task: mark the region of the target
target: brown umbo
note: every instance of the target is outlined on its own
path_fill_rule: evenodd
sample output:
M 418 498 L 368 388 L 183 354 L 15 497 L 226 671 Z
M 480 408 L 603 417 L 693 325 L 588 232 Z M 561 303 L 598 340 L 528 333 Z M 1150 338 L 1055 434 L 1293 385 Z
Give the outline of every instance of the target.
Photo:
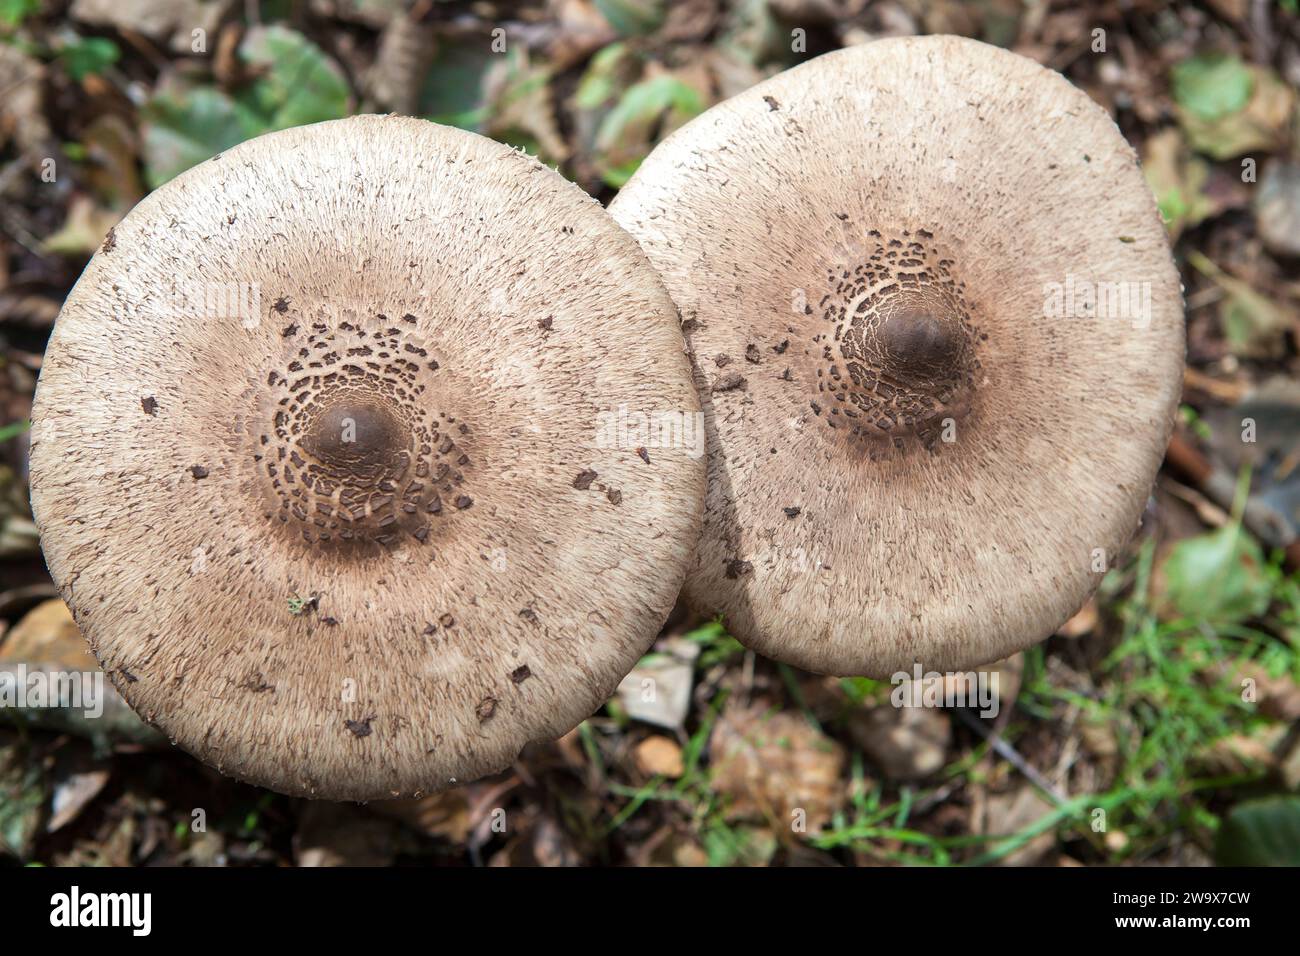
M 225 772 L 291 794 L 364 800 L 430 791 L 504 768 L 527 742 L 565 733 L 602 703 L 644 652 L 672 607 L 696 540 L 704 486 L 703 463 L 669 447 L 648 468 L 633 447 L 600 440 L 599 416 L 607 408 L 699 410 L 672 302 L 640 250 L 592 199 L 532 158 L 481 137 L 412 119 L 361 117 L 265 135 L 179 176 L 140 203 L 87 268 L 55 325 L 36 396 L 32 437 L 32 499 L 51 573 L 105 670 L 134 708 L 186 749 Z M 588 470 L 621 492 L 621 506 L 574 487 L 573 476 Z
M 1184 350 L 1181 291 L 1159 214 L 1130 148 L 1104 110 L 1054 72 L 1000 49 L 953 36 L 883 40 L 821 56 L 715 106 L 655 149 L 610 207 L 612 215 L 640 241 L 681 310 L 707 424 L 709 479 L 702 544 L 684 594 L 696 610 L 722 613 L 737 638 L 765 654 L 819 672 L 884 677 L 900 671 L 961 668 L 1001 658 L 1047 636 L 1081 605 L 1135 529 L 1171 428 L 1179 394 Z M 742 377 L 714 356 L 750 357 Z

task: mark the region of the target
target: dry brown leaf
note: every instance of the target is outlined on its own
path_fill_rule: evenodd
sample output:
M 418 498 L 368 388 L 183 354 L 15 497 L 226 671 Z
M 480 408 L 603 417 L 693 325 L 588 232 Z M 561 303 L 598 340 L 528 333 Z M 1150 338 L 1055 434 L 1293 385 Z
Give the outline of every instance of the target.
M 556 30 L 546 49 L 546 57 L 556 72 L 561 72 L 583 61 L 593 53 L 618 39 L 618 34 L 590 0 L 549 0 L 548 13 L 556 20 Z
M 1099 618 L 1098 608 L 1094 599 L 1089 599 L 1087 603 L 1060 627 L 1056 632 L 1061 636 L 1072 639 L 1076 639 L 1091 633 L 1096 629 Z
M 679 778 L 684 771 L 682 750 L 676 742 L 664 736 L 654 735 L 640 742 L 634 750 L 634 759 L 638 769 L 643 773 L 650 776 L 659 775 L 673 779 Z
M 1265 168 L 1256 199 L 1255 208 L 1259 233 L 1267 246 L 1277 254 L 1292 257 L 1300 257 L 1300 163 L 1274 159 Z
M 40 62 L 24 54 L 14 46 L 0 43 L 0 147 L 12 139 L 22 153 L 39 153 L 45 150 L 50 142 L 50 129 L 44 113 L 42 90 L 45 69 Z
M 202 29 L 210 35 L 215 31 L 226 9 L 233 4 L 232 0 L 102 0 L 75 0 L 71 10 L 71 18 L 93 26 L 112 28 L 122 32 L 132 32 L 169 45 L 174 52 L 191 52 L 193 30 Z
M 76 257 L 94 252 L 100 247 L 108 233 L 120 220 L 123 213 L 102 207 L 87 195 L 77 195 L 70 203 L 66 220 L 59 230 L 45 239 L 42 247 L 49 252 Z
M 923 707 L 898 708 L 888 704 L 883 704 L 855 713 L 849 719 L 849 731 L 855 743 L 886 778 L 893 780 L 916 780 L 936 772 L 944 766 L 948 747 L 951 741 L 951 722 L 942 710 Z
M 372 802 L 369 806 L 378 813 L 396 819 L 426 836 L 443 838 L 457 844 L 466 842 L 473 825 L 470 813 L 470 788 L 460 788 L 413 799 Z
M 808 833 L 820 829 L 844 803 L 847 788 L 843 777 L 846 760 L 845 750 L 797 713 L 769 713 L 766 707 L 758 705 L 746 708 L 728 707 L 719 718 L 710 738 L 713 789 L 729 800 L 726 812 L 728 820 L 767 819 L 787 833 L 792 822 L 804 822 Z
M 362 808 L 347 804 L 312 801 L 305 804 L 293 841 L 295 864 L 300 867 L 366 866 L 390 866 L 398 853 L 400 841 L 396 822 L 374 816 Z
M 51 805 L 51 815 L 45 830 L 51 834 L 76 819 L 103 789 L 110 777 L 108 769 L 86 769 L 68 773 L 55 781 Z
M 376 104 L 400 114 L 412 115 L 417 114 L 422 83 L 437 50 L 435 34 L 431 25 L 414 21 L 410 16 L 397 16 L 392 19 L 381 33 L 376 61 L 366 77 L 367 92 Z
M 8 634 L 0 648 L 0 662 L 53 664 L 70 671 L 95 671 L 100 668 L 82 637 L 67 607 L 61 599 L 45 600 L 28 612 Z
M 139 144 L 135 130 L 119 114 L 105 114 L 92 121 L 81 136 L 88 158 L 87 180 L 97 196 L 113 211 L 103 217 L 113 226 L 112 217 L 125 213 L 143 196 L 144 190 L 139 174 Z
M 1009 792 L 989 794 L 981 819 L 972 820 L 972 830 L 977 833 L 1001 836 L 1013 835 L 1052 811 L 1051 805 L 1030 783 L 1022 782 Z M 1039 863 L 1056 848 L 1055 834 L 1049 830 L 1040 834 L 999 860 L 999 864 L 1005 866 L 1031 866 Z

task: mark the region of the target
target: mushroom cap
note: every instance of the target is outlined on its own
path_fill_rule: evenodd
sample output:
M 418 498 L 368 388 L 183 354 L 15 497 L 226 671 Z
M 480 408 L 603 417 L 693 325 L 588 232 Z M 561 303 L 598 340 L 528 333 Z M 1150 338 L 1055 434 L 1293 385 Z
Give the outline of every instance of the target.
M 702 541 L 684 595 L 696 610 L 722 613 L 736 638 L 765 655 L 821 673 L 885 676 L 915 669 L 945 671 L 1000 659 L 1049 635 L 1081 605 L 1135 530 L 1169 436 L 1180 390 L 1184 348 L 1181 290 L 1159 214 L 1131 150 L 1106 112 L 1058 74 L 1018 55 L 960 37 L 884 39 L 821 56 L 707 110 L 656 148 L 610 206 L 613 217 L 638 239 L 681 310 L 706 420 L 709 474 Z
M 592 198 L 534 159 L 477 135 L 408 118 L 364 116 L 273 133 L 233 148 L 151 193 L 110 235 L 73 290 L 54 328 L 36 395 L 31 460 L 32 499 L 49 568 L 103 668 L 133 707 L 183 747 L 225 773 L 287 793 L 336 799 L 379 799 L 435 790 L 505 768 L 527 742 L 560 736 L 597 709 L 646 650 L 673 606 L 697 538 L 704 488 L 703 460 L 686 448 L 655 448 L 647 460 L 601 424 L 613 408 L 699 410 L 675 308 L 641 251 Z

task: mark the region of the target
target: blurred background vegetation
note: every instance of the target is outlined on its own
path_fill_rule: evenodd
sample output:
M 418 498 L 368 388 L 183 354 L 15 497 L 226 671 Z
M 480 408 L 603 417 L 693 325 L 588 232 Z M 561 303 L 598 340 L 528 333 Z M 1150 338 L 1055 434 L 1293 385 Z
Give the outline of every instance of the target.
M 108 231 L 144 193 L 221 150 L 267 131 L 368 111 L 408 113 L 474 130 L 531 151 L 606 202 L 660 139 L 711 105 L 804 58 L 884 36 L 954 32 L 1010 48 L 1062 72 L 1109 110 L 1138 152 L 1165 219 L 1186 289 L 1189 352 L 1182 420 L 1136 541 L 1094 599 L 1044 645 L 1000 663 L 1000 715 L 985 721 L 966 709 L 894 709 L 887 684 L 813 676 L 749 655 L 718 623 L 674 616 L 657 646 L 606 708 L 559 742 L 530 748 L 511 771 L 442 795 L 366 806 L 294 800 L 229 781 L 170 748 L 117 701 L 98 722 L 67 713 L 0 710 L 0 860 L 13 864 L 382 865 L 676 864 L 681 865 L 1300 863 L 1300 384 L 1297 380 L 1300 290 L 1300 33 L 1296 1 L 991 0 L 526 0 L 516 3 L 367 0 L 0 0 L 0 666 L 94 667 L 45 572 L 27 505 L 27 418 L 47 336 L 64 297 Z M 657 681 L 656 702 L 641 700 L 641 680 Z

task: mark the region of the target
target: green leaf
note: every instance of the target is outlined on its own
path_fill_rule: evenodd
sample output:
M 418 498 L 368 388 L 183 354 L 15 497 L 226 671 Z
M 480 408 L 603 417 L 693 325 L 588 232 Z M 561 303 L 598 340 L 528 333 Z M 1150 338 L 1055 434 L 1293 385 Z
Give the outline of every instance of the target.
M 262 72 L 250 86 L 232 97 L 219 90 L 202 87 L 188 89 L 179 83 L 163 84 L 141 111 L 144 124 L 144 155 L 150 188 L 154 188 L 193 166 L 230 147 L 266 132 L 344 117 L 350 113 L 351 95 L 340 69 L 302 35 L 278 25 L 251 30 L 239 51 L 244 60 Z
M 653 33 L 663 22 L 665 13 L 663 0 L 594 0 L 595 6 L 617 33 L 622 36 L 633 36 Z
M 1221 321 L 1230 351 L 1235 355 L 1246 357 L 1268 357 L 1285 350 L 1285 337 L 1291 324 L 1287 315 L 1269 299 L 1241 281 L 1224 278 L 1218 282 L 1227 294 L 1221 305 Z
M 419 113 L 432 121 L 478 132 L 488 117 L 484 101 L 484 79 L 492 62 L 492 55 L 484 46 L 442 46 L 423 81 L 419 98 Z
M 1205 193 L 1211 167 L 1205 160 L 1190 154 L 1177 127 L 1169 127 L 1149 137 L 1144 148 L 1143 169 L 1149 186 L 1156 197 L 1160 212 L 1171 237 L 1176 239 L 1184 229 L 1193 227 L 1219 211 L 1216 205 Z
M 154 189 L 182 172 L 222 151 L 264 131 L 260 120 L 219 90 L 208 88 L 185 90 L 161 87 L 141 110 L 143 125 L 143 152 L 149 186 Z
M 619 133 L 627 126 L 652 121 L 666 110 L 672 110 L 684 118 L 689 118 L 703 111 L 703 104 L 699 92 L 674 76 L 664 74 L 642 81 L 629 89 L 606 120 L 601 133 L 602 139 L 617 139 Z
M 1300 797 L 1282 796 L 1246 802 L 1233 807 L 1218 834 L 1215 850 L 1216 863 L 1221 866 L 1300 866 Z
M 793 65 L 794 55 L 790 34 L 778 21 L 768 0 L 734 0 L 720 25 L 716 45 L 717 49 L 729 58 L 752 67 L 772 63 Z
M 1220 320 L 1229 348 L 1235 356 L 1257 358 L 1276 358 L 1284 354 L 1286 349 L 1286 336 L 1292 325 L 1292 313 L 1255 290 L 1250 284 L 1226 273 L 1199 251 L 1193 250 L 1188 253 L 1188 262 L 1218 285 L 1224 294 L 1219 306 Z
M 1165 590 L 1164 598 L 1180 615 L 1193 620 L 1220 624 L 1233 623 L 1262 614 L 1270 604 L 1271 586 L 1263 571 L 1264 559 L 1259 545 L 1234 522 L 1214 532 L 1178 541 L 1164 561 Z
M 121 53 L 116 44 L 110 39 L 99 37 L 79 37 L 64 46 L 59 55 L 69 75 L 75 80 L 79 82 L 87 76 L 99 74 L 120 59 Z
M 1173 96 L 1179 105 L 1204 121 L 1213 121 L 1242 110 L 1250 98 L 1253 86 L 1252 76 L 1246 65 L 1238 58 L 1216 53 L 1198 55 L 1175 65 L 1171 72 Z
M 241 46 L 240 55 L 249 65 L 266 70 L 239 100 L 264 119 L 265 130 L 270 131 L 341 118 L 350 114 L 351 93 L 341 69 L 301 33 L 277 25 L 252 29 Z
M 574 106 L 580 110 L 596 110 L 612 100 L 618 92 L 618 74 L 626 59 L 631 56 L 626 44 L 617 41 L 604 47 L 592 57 L 578 84 L 573 100 Z
M 35 837 L 39 834 L 43 807 L 47 796 L 39 762 L 19 744 L 0 746 L 0 851 L 23 860 L 30 854 Z
M 39 10 L 41 0 L 0 0 L 0 27 L 11 30 L 20 26 L 26 18 Z
M 1272 70 L 1252 65 L 1245 68 L 1250 76 L 1251 93 L 1244 107 L 1208 120 L 1195 110 L 1181 104 L 1176 109 L 1179 122 L 1192 148 L 1218 161 L 1250 153 L 1257 150 L 1273 151 L 1285 144 L 1296 97 L 1294 90 Z
M 498 57 L 485 82 L 485 90 L 489 91 L 486 104 L 488 115 L 479 131 L 497 140 L 524 149 L 548 163 L 557 164 L 567 158 L 569 149 L 556 120 L 554 102 L 550 87 L 551 73 L 546 66 L 530 64 L 526 55 L 513 51 L 504 58 Z
M 28 431 L 31 427 L 31 422 L 28 420 L 21 420 L 0 426 L 0 442 L 7 441 Z
M 628 89 L 619 102 L 603 119 L 596 137 L 596 151 L 603 178 L 610 186 L 621 187 L 629 180 L 654 144 L 652 134 L 661 121 L 666 129 L 672 129 L 703 111 L 704 105 L 700 92 L 671 74 L 663 74 L 642 81 Z

